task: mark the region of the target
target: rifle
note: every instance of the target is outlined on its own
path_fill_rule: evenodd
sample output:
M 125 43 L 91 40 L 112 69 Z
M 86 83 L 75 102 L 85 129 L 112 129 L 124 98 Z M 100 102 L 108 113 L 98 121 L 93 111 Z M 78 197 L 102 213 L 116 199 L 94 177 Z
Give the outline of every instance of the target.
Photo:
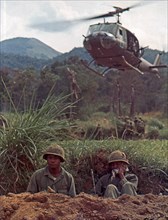
M 93 169 L 91 169 L 91 174 L 93 186 L 94 192 L 96 195 L 96 188 L 94 174 Z

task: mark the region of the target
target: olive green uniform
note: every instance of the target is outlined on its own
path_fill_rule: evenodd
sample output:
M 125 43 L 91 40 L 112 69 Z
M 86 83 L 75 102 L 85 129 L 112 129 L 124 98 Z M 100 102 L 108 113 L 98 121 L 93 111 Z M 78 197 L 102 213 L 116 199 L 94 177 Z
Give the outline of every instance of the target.
M 116 198 L 123 194 L 136 195 L 137 195 L 136 191 L 137 189 L 138 181 L 138 177 L 134 174 L 126 174 L 124 178 L 124 179 L 121 180 L 118 176 L 113 176 L 110 173 L 105 175 L 100 178 L 96 185 L 96 193 L 100 196 L 115 198 Z
M 72 175 L 63 168 L 61 166 L 61 172 L 59 176 L 55 177 L 53 177 L 50 173 L 48 169 L 48 166 L 45 167 L 36 171 L 32 176 L 30 180 L 29 184 L 27 188 L 27 191 L 31 193 L 36 193 L 42 191 L 47 191 L 48 187 L 49 187 L 55 191 L 56 193 L 60 193 L 68 195 L 73 197 L 76 196 L 76 192 L 75 188 L 74 179 Z

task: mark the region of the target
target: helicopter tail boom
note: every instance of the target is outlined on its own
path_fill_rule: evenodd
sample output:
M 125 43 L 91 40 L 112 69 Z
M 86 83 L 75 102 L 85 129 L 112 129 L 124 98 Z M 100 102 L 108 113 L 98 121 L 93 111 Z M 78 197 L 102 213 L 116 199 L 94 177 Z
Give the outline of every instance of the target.
M 168 68 L 168 66 L 166 65 L 161 64 L 160 57 L 161 57 L 161 53 L 157 54 L 157 55 L 153 64 L 142 58 L 141 57 L 141 62 L 139 66 L 139 69 L 144 72 L 147 72 L 155 74 L 158 78 L 160 78 L 159 73 L 159 69 L 162 68 Z
M 156 57 L 153 65 L 156 66 L 160 65 L 161 62 L 160 59 L 161 54 L 159 52 L 159 55 L 158 53 Z
M 167 68 L 168 66 L 163 64 L 161 64 L 161 57 L 162 53 L 161 53 L 157 54 L 157 55 L 153 64 L 154 65 L 150 67 L 151 69 L 156 68 Z

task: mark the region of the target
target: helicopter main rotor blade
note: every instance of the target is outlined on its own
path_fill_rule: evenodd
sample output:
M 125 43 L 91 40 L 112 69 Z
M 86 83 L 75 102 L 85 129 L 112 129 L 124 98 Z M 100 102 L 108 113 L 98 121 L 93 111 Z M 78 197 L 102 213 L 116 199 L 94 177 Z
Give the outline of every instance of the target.
M 110 12 L 108 13 L 96 16 L 84 18 L 77 19 L 71 20 L 61 20 L 50 22 L 45 22 L 33 24 L 29 25 L 30 28 L 36 29 L 44 31 L 53 32 L 60 32 L 70 28 L 73 26 L 82 22 L 92 20 L 106 17 L 110 17 L 115 15 L 115 11 L 113 15 L 113 13 L 114 12 Z
M 108 13 L 96 16 L 85 18 L 79 20 L 83 21 L 92 20 L 101 18 L 110 17 L 114 16 L 116 13 L 114 12 L 110 12 Z
M 45 22 L 33 24 L 29 25 L 30 28 L 36 29 L 44 31 L 53 32 L 60 32 L 70 28 L 74 25 L 78 24 L 82 22 L 91 20 L 103 18 L 108 17 L 112 17 L 117 14 L 119 13 L 115 11 L 113 12 L 109 12 L 105 14 L 95 16 L 84 18 L 77 19 L 71 20 L 62 20 L 50 22 Z
M 38 23 L 29 25 L 29 27 L 40 30 L 50 32 L 60 32 L 70 28 L 75 25 L 80 23 L 81 22 L 97 19 L 108 17 L 112 17 L 119 14 L 129 10 L 136 7 L 142 6 L 142 3 L 146 5 L 147 4 L 151 1 L 148 1 L 148 3 L 144 0 L 140 2 L 132 5 L 128 7 L 124 8 L 122 8 L 114 6 L 115 11 L 112 11 L 104 14 L 92 16 L 92 17 L 81 18 L 72 20 L 64 20 L 49 22 Z
M 61 32 L 65 30 L 69 29 L 74 25 L 79 23 L 79 21 L 77 20 L 61 20 L 59 21 L 47 22 L 32 24 L 28 26 L 31 28 L 36 29 L 49 32 Z

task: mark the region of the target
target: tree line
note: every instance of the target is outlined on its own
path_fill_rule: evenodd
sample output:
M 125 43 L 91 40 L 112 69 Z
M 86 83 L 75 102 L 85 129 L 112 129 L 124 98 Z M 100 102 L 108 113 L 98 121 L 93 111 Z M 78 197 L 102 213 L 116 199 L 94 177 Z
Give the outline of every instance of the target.
M 154 111 L 159 111 L 167 114 L 167 90 L 168 86 L 166 70 L 162 70 L 160 80 L 155 75 L 147 74 L 141 75 L 131 72 L 110 71 L 104 78 L 98 76 L 83 66 L 77 57 L 70 57 L 67 61 L 59 62 L 57 61 L 50 65 L 42 67 L 39 71 L 33 68 L 29 68 L 22 70 L 5 68 L 1 68 L 0 73 L 1 78 L 0 85 L 0 112 L 9 111 L 12 109 L 11 102 L 12 101 L 19 111 L 23 111 L 30 106 L 31 102 L 36 107 L 41 105 L 51 91 L 55 96 L 71 94 L 68 102 L 76 102 L 74 110 L 76 118 L 84 119 L 96 112 L 104 112 L 106 113 L 111 112 L 118 115 L 126 115 L 144 113 Z M 75 89 L 75 82 L 78 89 L 73 92 L 73 85 Z M 76 99 L 74 94 L 76 92 Z

